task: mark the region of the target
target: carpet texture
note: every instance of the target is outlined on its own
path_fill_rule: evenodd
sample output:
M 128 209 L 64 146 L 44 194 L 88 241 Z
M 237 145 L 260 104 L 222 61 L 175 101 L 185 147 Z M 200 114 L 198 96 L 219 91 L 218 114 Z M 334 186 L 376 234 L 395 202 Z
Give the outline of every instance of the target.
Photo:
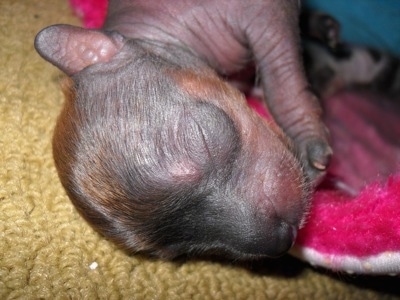
M 288 256 L 277 260 L 239 264 L 219 261 L 191 260 L 171 262 L 156 260 L 141 256 L 129 256 L 93 231 L 76 212 L 60 185 L 53 163 L 51 152 L 51 137 L 54 125 L 63 101 L 63 97 L 59 85 L 62 74 L 40 58 L 33 49 L 33 38 L 41 28 L 54 23 L 80 24 L 72 14 L 66 0 L 0 0 L 0 223 L 0 299 L 187 299 L 398 299 L 399 278 L 389 277 L 358 277 L 347 274 L 332 274 L 325 270 L 316 270 Z

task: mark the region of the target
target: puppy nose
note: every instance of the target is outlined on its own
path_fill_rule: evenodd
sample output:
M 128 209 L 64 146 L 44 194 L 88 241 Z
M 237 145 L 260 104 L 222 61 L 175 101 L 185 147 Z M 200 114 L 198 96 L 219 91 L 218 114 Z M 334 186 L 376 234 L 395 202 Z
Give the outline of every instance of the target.
M 281 256 L 287 252 L 293 245 L 295 241 L 297 235 L 297 231 L 296 227 L 287 223 L 283 221 L 279 221 L 273 226 L 268 226 L 264 227 L 258 231 L 256 236 L 247 236 L 240 240 L 235 244 L 235 248 L 240 251 L 244 253 L 250 254 L 262 257 L 268 257 L 273 258 Z
M 275 247 L 271 254 L 269 255 L 272 257 L 278 257 L 283 255 L 288 252 L 288 251 L 294 244 L 296 240 L 297 234 L 297 229 L 295 226 L 285 223 L 287 222 L 282 222 L 280 227 L 278 231 L 277 230 L 276 238 Z

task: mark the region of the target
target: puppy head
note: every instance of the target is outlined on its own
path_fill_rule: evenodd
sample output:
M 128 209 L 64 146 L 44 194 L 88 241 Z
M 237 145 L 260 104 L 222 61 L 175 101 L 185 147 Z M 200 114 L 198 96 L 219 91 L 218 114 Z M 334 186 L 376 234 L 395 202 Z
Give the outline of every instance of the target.
M 155 50 L 145 42 L 125 40 L 119 36 L 67 26 L 46 28 L 37 38 L 36 46 L 41 55 L 72 77 L 66 91 L 67 99 L 56 126 L 53 142 L 54 157 L 61 181 L 73 203 L 88 222 L 103 234 L 131 252 L 140 251 L 167 258 L 185 254 L 220 253 L 239 259 L 279 255 L 290 248 L 308 205 L 308 193 L 301 168 L 291 149 L 290 144 L 279 130 L 268 124 L 249 109 L 240 93 L 219 79 L 214 72 L 188 52 L 171 53 Z M 79 57 L 90 47 L 96 53 Z M 88 41 L 98 46 L 75 46 Z M 54 50 L 53 43 L 60 49 Z

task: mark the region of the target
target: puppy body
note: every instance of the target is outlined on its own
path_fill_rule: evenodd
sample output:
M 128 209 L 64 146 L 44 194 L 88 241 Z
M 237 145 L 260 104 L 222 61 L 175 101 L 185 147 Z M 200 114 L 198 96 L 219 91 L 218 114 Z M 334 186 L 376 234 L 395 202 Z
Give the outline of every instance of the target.
M 57 25 L 46 28 L 36 37 L 35 46 L 41 55 L 71 77 L 66 89 L 67 99 L 56 126 L 53 143 L 55 161 L 61 181 L 74 204 L 84 217 L 103 234 L 130 251 L 147 253 L 168 258 L 187 253 L 219 253 L 240 259 L 280 255 L 290 248 L 295 238 L 297 229 L 304 220 L 309 204 L 309 181 L 323 175 L 330 153 L 325 130 L 320 119 L 320 109 L 313 95 L 308 90 L 298 51 L 297 23 L 297 1 L 253 1 L 247 6 L 241 1 L 110 1 L 108 18 L 102 31 L 88 30 L 67 25 Z M 252 57 L 257 64 L 270 110 L 284 131 L 262 119 L 248 108 L 242 94 L 221 79 L 219 75 L 229 75 L 245 67 Z

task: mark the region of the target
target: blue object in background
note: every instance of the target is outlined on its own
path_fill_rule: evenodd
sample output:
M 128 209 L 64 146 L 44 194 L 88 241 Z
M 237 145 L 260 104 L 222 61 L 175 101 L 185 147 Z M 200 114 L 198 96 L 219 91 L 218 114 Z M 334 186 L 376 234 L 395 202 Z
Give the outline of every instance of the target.
M 341 37 L 343 41 L 355 44 L 367 46 L 377 49 L 381 49 L 389 51 L 400 56 L 400 0 L 303 0 L 305 7 L 327 13 L 337 19 L 341 26 Z

